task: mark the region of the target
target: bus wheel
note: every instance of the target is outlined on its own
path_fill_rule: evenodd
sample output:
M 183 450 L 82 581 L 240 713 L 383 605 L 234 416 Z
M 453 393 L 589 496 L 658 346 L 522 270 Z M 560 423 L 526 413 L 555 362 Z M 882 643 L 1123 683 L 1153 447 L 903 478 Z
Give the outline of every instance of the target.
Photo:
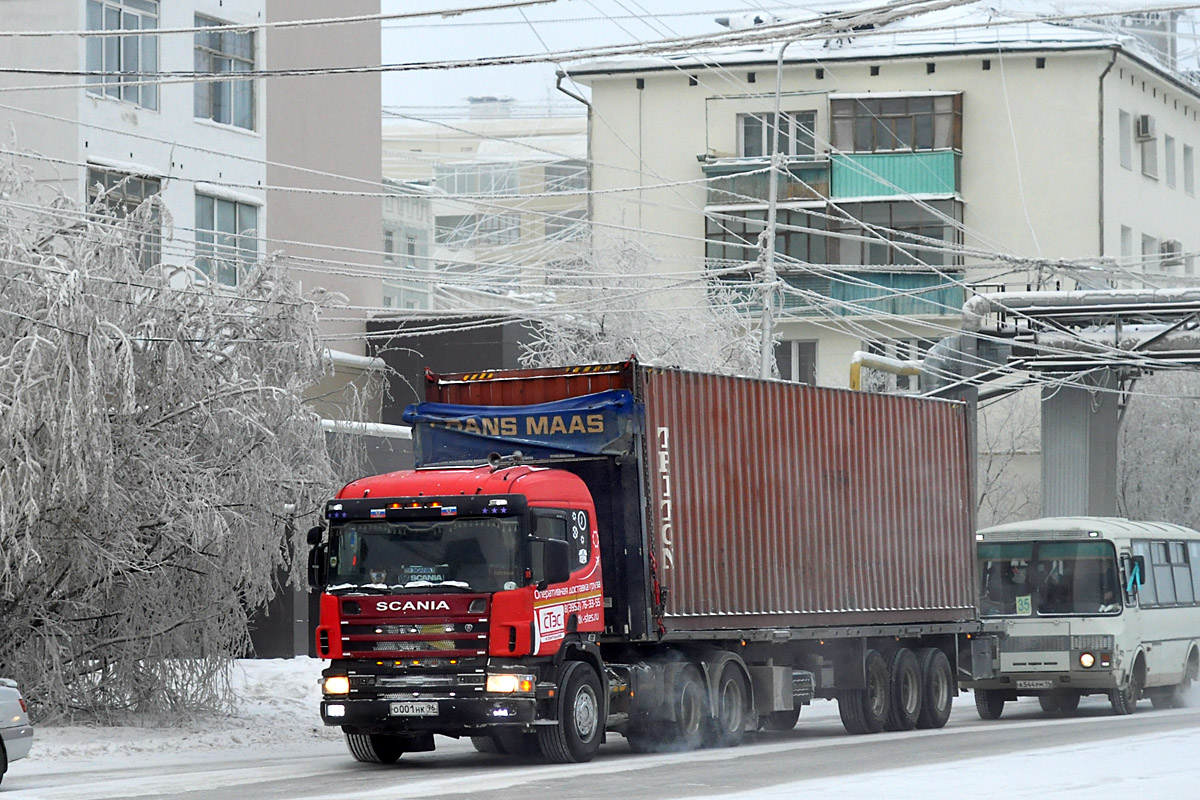
M 905 731 L 914 729 L 921 711 L 922 701 L 922 684 L 918 661 L 914 653 L 909 648 L 899 648 L 893 656 L 890 667 L 890 702 L 884 729 L 890 731 Z
M 840 716 L 844 727 L 851 734 L 877 733 L 882 730 L 890 707 L 890 673 L 886 662 L 878 651 L 871 650 L 866 653 L 864 661 L 866 688 L 842 690 L 837 695 Z
M 1123 687 L 1109 691 L 1109 697 L 1114 715 L 1128 715 L 1135 712 L 1137 703 L 1141 697 L 1144 680 L 1144 664 L 1139 656 L 1126 683 Z
M 916 727 L 923 729 L 935 729 L 944 727 L 950 717 L 955 689 L 954 674 L 947 657 L 940 648 L 922 648 L 918 653 L 923 692 L 923 700 Z
M 1005 702 L 1003 693 L 998 690 L 976 689 L 973 690 L 977 712 L 980 718 L 984 720 L 998 720 L 1001 716 Z

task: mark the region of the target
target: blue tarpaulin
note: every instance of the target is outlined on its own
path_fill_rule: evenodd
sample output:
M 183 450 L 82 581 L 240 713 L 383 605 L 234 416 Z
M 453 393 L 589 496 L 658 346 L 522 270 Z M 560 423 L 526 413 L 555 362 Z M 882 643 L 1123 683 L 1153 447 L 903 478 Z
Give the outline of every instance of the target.
M 427 402 L 407 406 L 403 421 L 413 426 L 414 449 L 417 465 L 483 463 L 492 452 L 507 455 L 518 449 L 527 460 L 583 455 L 624 455 L 631 450 L 637 419 L 632 393 L 626 390 L 611 390 L 542 404 L 519 406 L 473 406 Z

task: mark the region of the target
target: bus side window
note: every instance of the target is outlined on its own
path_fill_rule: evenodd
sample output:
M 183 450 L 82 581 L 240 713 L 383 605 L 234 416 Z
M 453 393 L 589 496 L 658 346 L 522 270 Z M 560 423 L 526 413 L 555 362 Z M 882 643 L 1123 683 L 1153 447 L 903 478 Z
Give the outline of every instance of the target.
M 1157 594 L 1152 565 L 1150 543 L 1146 541 L 1132 542 L 1132 550 L 1134 555 L 1142 556 L 1146 565 L 1145 574 L 1143 575 L 1144 583 L 1139 587 L 1135 587 L 1141 606 L 1153 606 L 1158 604 Z

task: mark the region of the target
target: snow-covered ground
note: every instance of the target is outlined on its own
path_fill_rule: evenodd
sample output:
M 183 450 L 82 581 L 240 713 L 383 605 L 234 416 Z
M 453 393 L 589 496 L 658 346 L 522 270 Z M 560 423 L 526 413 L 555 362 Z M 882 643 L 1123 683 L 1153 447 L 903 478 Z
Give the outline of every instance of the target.
M 914 800 L 965 795 L 975 798 L 1065 798 L 1083 800 L 1101 795 L 1158 798 L 1196 798 L 1200 784 L 1200 722 L 1197 728 L 1037 750 L 1026 753 L 949 761 L 941 765 L 874 771 L 866 764 L 858 775 L 802 781 L 764 790 L 721 796 L 721 800 L 776 800 L 814 794 L 828 800 L 874 796 L 882 786 L 891 800 Z M 86 726 L 38 727 L 31 757 L 12 764 L 8 778 L 48 776 L 75 762 L 81 767 L 101 761 L 161 763 L 236 750 L 240 759 L 302 753 L 345 756 L 339 731 L 322 726 L 318 717 L 320 661 L 304 659 L 241 661 L 234 670 L 234 683 L 240 700 L 235 715 L 206 718 L 175 727 L 112 727 Z M 16 780 L 6 780 L 0 794 L 17 798 L 66 798 L 74 796 L 63 783 L 23 792 Z M 832 722 L 837 719 L 836 705 L 822 702 L 805 711 L 802 720 Z M 969 694 L 960 697 L 951 726 L 960 718 L 977 725 Z M 806 749 L 819 743 L 809 739 L 790 743 L 777 740 L 753 747 Z M 161 776 L 134 795 L 168 789 Z M 1062 721 L 1068 724 L 1103 724 L 1103 718 Z M 694 758 L 694 753 L 653 757 L 672 759 Z M 1021 736 L 1022 722 L 1012 721 L 1013 736 Z M 731 751 L 708 755 L 720 758 L 736 755 Z M 607 768 L 635 766 L 610 762 Z M 935 735 L 939 732 L 920 732 L 908 735 Z M 991 722 L 979 730 L 994 729 Z

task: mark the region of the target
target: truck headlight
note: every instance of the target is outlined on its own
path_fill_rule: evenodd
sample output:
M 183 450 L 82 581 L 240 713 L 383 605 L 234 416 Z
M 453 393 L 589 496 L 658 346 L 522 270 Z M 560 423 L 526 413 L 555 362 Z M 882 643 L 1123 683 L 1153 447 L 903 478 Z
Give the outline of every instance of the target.
M 485 690 L 488 692 L 509 694 L 514 693 L 533 693 L 536 683 L 536 676 L 529 674 L 508 674 L 500 673 L 487 675 Z
M 335 695 L 345 695 L 349 693 L 350 689 L 350 681 L 348 676 L 335 675 L 327 677 L 324 679 L 323 689 L 326 694 Z

